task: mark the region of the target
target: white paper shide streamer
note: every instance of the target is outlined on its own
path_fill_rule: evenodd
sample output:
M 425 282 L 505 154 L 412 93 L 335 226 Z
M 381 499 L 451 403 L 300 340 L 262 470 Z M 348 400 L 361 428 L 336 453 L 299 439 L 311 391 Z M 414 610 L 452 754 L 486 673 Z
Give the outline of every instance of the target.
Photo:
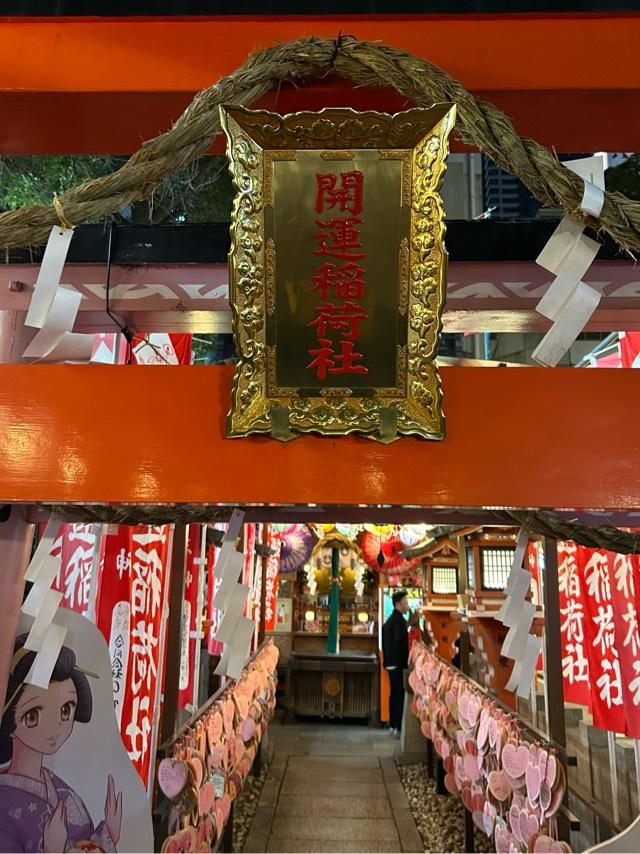
M 63 594 L 50 588 L 60 568 L 61 554 L 56 557 L 51 555 L 52 545 L 59 531 L 62 521 L 60 517 L 52 515 L 25 574 L 25 580 L 32 583 L 31 589 L 22 606 L 22 612 L 26 615 L 34 618 L 24 648 L 36 652 L 36 657 L 24 682 L 46 689 L 64 642 L 67 630 L 54 622 Z
M 524 698 L 529 696 L 542 643 L 541 638 L 530 633 L 536 610 L 535 605 L 525 599 L 531 587 L 532 574 L 522 566 L 529 538 L 526 530 L 520 528 L 510 572 L 504 592 L 506 597 L 495 618 L 509 628 L 501 652 L 504 657 L 514 660 L 514 665 L 510 680 L 505 687 L 507 691 L 515 691 L 518 696 Z
M 534 360 L 545 366 L 555 366 L 569 349 L 585 326 L 600 302 L 602 294 L 582 281 L 601 245 L 583 234 L 584 226 L 567 215 L 561 221 L 537 259 L 535 263 L 554 274 L 555 278 L 537 306 L 538 312 L 554 322 L 532 355 Z M 565 162 L 563 165 L 583 178 L 584 188 L 580 208 L 583 213 L 596 217 L 600 215 L 604 199 L 604 155 L 598 154 L 591 157 Z
M 58 225 L 52 227 L 45 250 L 24 324 L 38 330 L 34 338 L 23 353 L 23 358 L 40 362 L 88 362 L 91 358 L 94 339 L 93 335 L 72 332 L 82 298 L 80 293 L 61 286 L 61 279 L 74 229 Z
M 238 581 L 244 565 L 245 556 L 236 550 L 236 541 L 242 527 L 245 512 L 234 510 L 222 543 L 215 569 L 215 576 L 220 582 L 212 603 L 222 614 L 215 639 L 223 643 L 223 652 L 219 663 L 215 670 L 216 675 L 226 675 L 234 679 L 239 678 L 250 653 L 251 642 L 255 626 L 253 620 L 242 615 L 251 589 Z

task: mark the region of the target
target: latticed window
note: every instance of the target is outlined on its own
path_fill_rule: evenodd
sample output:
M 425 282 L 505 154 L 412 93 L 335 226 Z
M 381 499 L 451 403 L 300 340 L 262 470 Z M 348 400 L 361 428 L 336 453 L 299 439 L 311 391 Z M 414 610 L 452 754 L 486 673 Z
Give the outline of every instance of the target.
M 498 590 L 502 591 L 505 587 L 515 552 L 515 548 L 480 548 L 481 560 L 481 585 L 483 590 Z
M 467 584 L 469 589 L 475 589 L 475 572 L 474 551 L 472 547 L 466 547 L 467 573 Z
M 432 566 L 432 593 L 437 594 L 457 594 L 458 590 L 458 574 L 457 567 L 453 566 Z

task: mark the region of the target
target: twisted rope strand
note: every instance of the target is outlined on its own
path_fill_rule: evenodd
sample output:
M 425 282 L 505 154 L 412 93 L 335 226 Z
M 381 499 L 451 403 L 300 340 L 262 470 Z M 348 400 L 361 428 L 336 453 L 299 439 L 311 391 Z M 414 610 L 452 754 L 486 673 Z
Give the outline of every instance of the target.
M 313 37 L 285 43 L 253 53 L 242 67 L 197 95 L 169 131 L 147 142 L 118 170 L 100 178 L 89 180 L 63 194 L 59 199 L 69 220 L 75 224 L 110 215 L 128 204 L 147 198 L 163 178 L 180 170 L 205 153 L 220 128 L 218 109 L 221 104 L 249 105 L 283 83 L 295 83 L 335 72 L 358 85 L 391 86 L 418 106 L 427 106 L 449 100 L 457 104 L 456 137 L 488 154 L 497 165 L 520 178 L 542 204 L 560 208 L 591 227 L 607 231 L 620 246 L 629 252 L 640 249 L 640 204 L 619 193 L 606 192 L 600 219 L 584 216 L 579 209 L 583 187 L 582 180 L 559 162 L 554 153 L 533 140 L 520 137 L 507 116 L 492 104 L 476 98 L 446 72 L 431 63 L 396 48 L 359 41 L 346 35 L 336 40 Z M 59 221 L 53 205 L 31 205 L 0 214 L 0 248 L 36 245 L 46 242 L 51 226 Z
M 140 524 L 153 525 L 172 523 L 202 523 L 227 520 L 232 508 L 203 504 L 142 504 L 136 505 L 114 504 L 61 504 L 57 505 L 44 505 L 45 509 L 57 514 L 68 521 L 87 523 L 102 523 L 136 525 Z M 541 535 L 549 539 L 562 541 L 571 540 L 586 547 L 609 550 L 621 554 L 640 554 L 640 534 L 605 525 L 592 527 L 563 518 L 553 512 L 540 510 L 510 510 L 494 510 L 493 515 L 500 524 L 517 525 L 524 528 L 531 533 Z M 420 554 L 421 547 L 404 550 L 403 557 L 410 558 Z

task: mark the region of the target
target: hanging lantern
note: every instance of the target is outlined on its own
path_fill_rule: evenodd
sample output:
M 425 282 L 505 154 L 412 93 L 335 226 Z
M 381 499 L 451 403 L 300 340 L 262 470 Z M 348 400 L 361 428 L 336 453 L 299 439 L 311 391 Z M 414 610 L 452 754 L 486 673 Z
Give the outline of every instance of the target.
M 345 523 L 336 523 L 335 527 L 337 531 L 346 537 L 350 539 L 355 540 L 359 530 L 358 526 L 356 525 Z
M 404 546 L 409 547 L 415 546 L 426 538 L 427 532 L 432 526 L 424 524 L 416 524 L 412 525 L 404 525 L 399 528 L 399 537 Z
M 369 533 L 373 534 L 379 537 L 384 537 L 390 535 L 394 529 L 394 525 L 390 524 L 382 525 L 377 525 L 369 523 L 364 525 L 364 530 Z
M 296 526 L 289 523 L 273 523 L 272 526 L 275 532 L 282 534 L 287 532 Z

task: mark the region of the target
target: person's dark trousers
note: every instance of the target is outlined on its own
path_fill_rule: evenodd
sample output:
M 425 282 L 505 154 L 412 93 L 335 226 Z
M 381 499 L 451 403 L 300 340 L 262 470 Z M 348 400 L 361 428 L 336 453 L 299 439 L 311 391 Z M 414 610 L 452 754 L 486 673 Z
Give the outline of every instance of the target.
M 404 700 L 404 693 L 403 672 L 402 668 L 398 667 L 387 671 L 389 676 L 390 686 L 390 716 L 389 723 L 390 727 L 399 730 L 402 728 L 402 723 Z

